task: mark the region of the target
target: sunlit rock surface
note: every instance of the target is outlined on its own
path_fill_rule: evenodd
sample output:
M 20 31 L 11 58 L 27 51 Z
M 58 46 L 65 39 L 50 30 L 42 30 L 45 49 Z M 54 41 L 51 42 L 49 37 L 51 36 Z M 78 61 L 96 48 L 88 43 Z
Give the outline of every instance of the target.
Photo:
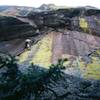
M 29 64 L 33 63 L 39 65 L 47 67 L 46 68 L 51 65 L 52 51 L 52 46 L 53 38 L 53 34 L 51 34 L 53 33 L 49 34 L 44 37 L 36 44 L 32 46 L 30 51 L 27 51 L 27 50 L 20 55 L 19 58 L 19 62 L 23 64 L 27 62 L 27 65 L 29 62 Z
M 100 30 L 100 22 L 99 24 L 100 16 L 100 10 L 95 8 L 96 9 L 88 8 L 88 9 L 84 7 L 85 8 L 74 8 L 60 9 L 48 11 L 36 12 L 32 11 L 27 15 L 29 19 L 29 20 L 33 20 L 34 22 L 37 26 L 38 27 L 41 29 L 42 28 L 44 28 L 44 26 L 48 28 L 51 27 L 55 29 L 63 27 L 65 27 L 70 30 L 74 30 L 78 31 L 87 32 L 87 33 L 100 36 L 99 32 Z M 40 25 L 39 23 L 40 21 Z
M 63 58 L 67 58 L 70 60 L 69 61 L 65 63 L 66 68 L 65 73 L 79 77 L 81 77 L 93 79 L 100 79 L 99 75 L 100 71 L 99 70 L 100 64 L 99 62 L 100 58 L 95 57 L 91 57 L 92 61 L 91 62 L 88 56 L 88 54 L 89 54 L 95 50 L 100 48 L 100 10 L 92 7 L 69 8 L 65 8 L 61 9 L 58 8 L 53 5 L 43 5 L 39 8 L 27 8 L 23 7 L 21 8 L 15 7 L 11 14 L 11 10 L 13 7 L 2 8 L 0 11 L 0 40 L 2 40 L 2 42 L 0 42 L 0 51 L 3 51 L 9 53 L 13 55 L 18 55 L 19 57 L 19 65 L 22 65 L 21 70 L 22 70 L 26 69 L 22 66 L 26 66 L 32 63 L 37 64 L 46 67 L 44 68 L 48 68 L 49 65 L 53 63 L 57 63 L 57 60 Z M 28 38 L 32 39 L 33 43 L 32 47 L 30 51 L 28 51 L 24 49 L 25 43 L 25 39 L 26 39 Z M 5 40 L 10 40 L 8 41 L 3 41 Z M 23 12 L 23 14 L 19 13 Z M 25 12 L 22 11 L 24 10 Z
M 1 6 L 0 9 L 1 9 L 0 14 L 0 40 L 7 40 L 17 38 L 22 38 L 29 37 L 35 35 L 41 34 L 50 29 L 58 31 L 58 28 L 66 28 L 66 29 L 85 32 L 91 34 L 100 36 L 99 32 L 100 30 L 100 10 L 95 8 L 90 7 L 70 8 L 48 9 L 51 8 L 55 5 L 43 5 L 39 8 L 35 8 L 21 7 L 23 8 L 15 6 L 17 7 L 9 7 L 11 6 L 5 7 Z M 25 15 L 16 15 L 16 14 L 19 8 L 19 12 L 24 12 L 25 9 L 26 13 Z M 15 15 L 11 14 L 10 13 L 10 12 L 15 13 Z M 40 8 L 42 7 L 43 9 Z M 37 31 L 38 29 L 38 33 Z M 26 10 L 27 8 L 27 11 Z M 38 11 L 39 10 L 41 11 Z
M 65 29 L 64 33 L 56 32 L 52 32 L 48 34 L 43 38 L 36 44 L 33 47 L 32 45 L 31 51 L 26 51 L 20 55 L 19 59 L 21 60 L 19 61 L 23 61 L 22 64 L 22 65 L 27 62 L 28 63 L 33 63 L 38 65 L 43 66 L 46 68 L 48 68 L 48 65 L 49 67 L 51 63 L 56 64 L 59 58 L 60 59 L 67 58 L 68 60 L 64 65 L 66 66 L 66 70 L 64 71 L 65 73 L 79 77 L 94 79 L 100 79 L 99 75 L 100 73 L 100 52 L 99 54 L 100 50 L 100 38 L 95 36 L 89 35 L 82 33 L 74 31 L 66 31 Z M 98 52 L 98 53 L 95 52 L 99 51 Z M 31 53 L 31 58 L 30 56 Z M 93 55 L 92 53 L 93 51 Z

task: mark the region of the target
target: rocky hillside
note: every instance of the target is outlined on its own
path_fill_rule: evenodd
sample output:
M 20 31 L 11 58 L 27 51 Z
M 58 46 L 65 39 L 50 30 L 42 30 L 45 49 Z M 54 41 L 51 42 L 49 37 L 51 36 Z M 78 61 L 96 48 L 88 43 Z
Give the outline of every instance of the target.
M 66 8 L 66 6 L 57 6 L 53 4 L 47 4 L 49 5 L 45 4 L 42 4 L 41 6 L 37 8 L 33 7 L 17 6 L 0 6 L 0 14 L 3 15 L 7 15 L 12 16 L 10 15 L 16 16 L 20 16 L 18 15 L 23 16 L 27 16 L 28 13 L 32 11 L 36 12 L 47 11 L 56 10 L 60 8 Z
M 92 7 L 69 8 L 63 7 L 58 7 L 52 4 L 48 5 L 44 4 L 38 8 L 18 7 L 12 6 L 6 7 L 4 6 L 0 7 L 0 55 L 5 59 L 0 58 L 0 100 L 9 100 L 7 99 L 14 100 L 16 97 L 16 100 L 31 100 L 100 100 L 100 10 L 96 8 Z M 24 48 L 25 44 L 25 38 L 30 38 L 33 43 L 31 47 L 31 50 L 27 50 Z M 19 60 L 17 65 L 15 57 L 8 58 L 10 59 L 5 58 L 7 53 L 16 56 Z M 67 59 L 66 63 L 61 61 L 57 63 L 58 59 Z M 61 67 L 64 66 L 63 71 L 58 68 Z M 30 66 L 30 63 L 34 63 L 35 65 Z M 59 78 L 60 72 L 62 77 Z M 48 89 L 49 86 L 49 91 Z
M 80 76 L 82 75 L 83 77 L 90 78 L 100 79 L 99 71 L 100 65 L 99 61 L 100 57 L 94 56 L 90 58 L 89 54 L 95 50 L 100 48 L 100 32 L 99 34 L 100 26 L 100 10 L 93 7 L 89 7 L 71 8 L 64 8 L 66 7 L 60 8 L 53 5 L 43 5 L 38 8 L 34 8 L 25 15 L 10 15 L 10 13 L 5 15 L 6 16 L 2 15 L 0 17 L 0 40 L 2 40 L 0 44 L 0 51 L 4 51 L 13 54 L 11 55 L 16 55 L 22 53 L 19 57 L 20 64 L 23 66 L 23 65 L 27 65 L 31 63 L 39 64 L 43 66 L 48 66 L 52 63 L 56 63 L 59 58 L 65 58 L 65 57 L 69 59 L 69 64 L 71 68 L 70 67 L 66 72 L 70 72 L 68 70 L 71 70 L 73 75 L 73 71 L 76 70 L 75 74 L 80 72 Z M 31 38 L 34 44 L 36 44 L 37 45 L 33 45 L 30 51 L 24 51 L 24 40 L 27 38 Z M 86 68 L 87 72 L 83 70 Z M 5 41 L 3 40 L 9 40 L 11 41 Z M 77 66 L 74 69 L 73 66 Z M 95 55 L 99 54 L 100 52 Z M 4 10 L 2 13 L 3 14 Z
M 33 20 L 37 27 L 42 28 L 46 27 L 46 28 L 50 27 L 55 29 L 58 28 L 66 28 L 70 30 L 73 30 L 86 32 L 91 34 L 100 35 L 99 30 L 100 32 L 99 27 L 100 29 L 100 11 L 99 9 L 87 8 L 70 8 L 66 9 L 61 9 L 49 11 L 37 12 L 39 13 L 32 11 L 34 12 L 30 12 L 28 15 L 28 18 L 32 20 Z
M 58 31 L 59 28 L 64 28 L 70 30 L 80 31 L 85 32 L 91 34 L 100 36 L 100 32 L 99 34 L 100 28 L 100 10 L 92 7 L 88 7 L 72 8 L 57 8 L 56 6 L 52 5 L 43 5 L 38 8 L 19 7 L 12 7 L 14 6 L 8 7 L 10 6 L 4 7 L 0 7 L 1 10 L 0 11 L 1 16 L 0 17 L 0 38 L 3 40 L 9 38 L 16 38 L 24 36 L 31 36 L 37 33 L 41 33 L 45 32 L 49 30 L 51 31 L 52 30 Z M 26 13 L 24 14 L 18 14 L 16 13 L 21 13 L 25 12 L 23 11 L 24 9 Z M 13 13 L 15 14 L 10 14 Z
M 24 37 L 31 36 L 32 36 L 34 31 L 34 28 L 32 26 L 27 23 L 21 21 L 13 17 L 1 16 L 0 17 L 0 40 L 7 40 L 21 37 L 26 36 Z

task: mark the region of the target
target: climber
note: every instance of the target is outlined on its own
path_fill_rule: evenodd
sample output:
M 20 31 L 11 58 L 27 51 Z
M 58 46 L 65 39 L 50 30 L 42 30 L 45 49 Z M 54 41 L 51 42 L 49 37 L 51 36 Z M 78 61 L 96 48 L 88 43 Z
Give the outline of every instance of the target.
M 25 49 L 30 50 L 31 49 L 32 41 L 30 39 L 26 39 L 25 42 Z

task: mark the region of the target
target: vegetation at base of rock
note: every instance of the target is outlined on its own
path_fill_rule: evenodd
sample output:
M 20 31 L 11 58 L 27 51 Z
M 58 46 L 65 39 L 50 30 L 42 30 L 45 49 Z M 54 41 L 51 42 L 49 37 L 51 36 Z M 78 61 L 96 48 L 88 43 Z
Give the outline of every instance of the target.
M 40 68 L 39 66 L 35 65 L 32 64 L 27 71 L 27 74 L 20 73 L 22 72 L 18 70 L 18 65 L 17 65 L 15 57 L 10 56 L 9 58 L 3 59 L 4 58 L 0 57 L 0 62 L 1 64 L 0 69 L 2 65 L 2 67 L 6 67 L 7 68 L 6 72 L 2 73 L 1 72 L 0 79 L 0 96 L 1 100 L 14 100 L 12 99 L 16 98 L 16 100 L 22 99 L 26 100 L 33 97 L 30 96 L 34 96 L 35 100 L 38 100 L 38 98 L 42 98 L 40 96 L 42 92 L 46 90 L 52 92 L 55 96 L 57 99 L 57 96 L 55 92 L 50 88 L 49 87 L 49 83 L 55 83 L 57 79 L 58 79 L 62 76 L 62 72 L 61 69 L 65 67 L 63 67 L 63 62 L 66 60 L 59 60 L 57 65 L 51 65 L 49 69 L 50 70 Z
M 55 65 L 52 64 L 49 69 L 44 69 L 39 66 L 33 64 L 29 66 L 29 69 L 28 69 L 26 74 L 21 72 L 18 68 L 18 66 L 15 57 L 9 56 L 11 57 L 3 57 L 3 59 L 0 55 L 0 69 L 2 64 L 2 67 L 6 67 L 7 68 L 5 72 L 1 73 L 0 74 L 0 100 L 15 100 L 13 99 L 20 100 L 72 100 L 73 97 L 73 100 L 100 100 L 100 81 L 95 81 L 85 80 L 77 78 L 67 75 L 64 74 L 62 70 L 63 69 L 64 69 L 63 63 L 68 60 L 67 59 L 61 60 L 63 59 L 59 59 L 57 64 Z

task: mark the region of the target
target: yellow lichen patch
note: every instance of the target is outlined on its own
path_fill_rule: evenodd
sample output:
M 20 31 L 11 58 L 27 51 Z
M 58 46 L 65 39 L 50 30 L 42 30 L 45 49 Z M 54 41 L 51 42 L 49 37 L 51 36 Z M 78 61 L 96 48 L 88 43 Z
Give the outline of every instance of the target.
M 52 38 L 53 40 L 52 34 L 47 34 L 49 35 L 45 36 L 42 40 L 37 43 L 37 45 L 40 45 L 38 50 L 34 57 L 30 63 L 38 64 L 38 65 L 47 67 L 48 66 L 51 64 L 52 48 Z
M 84 32 L 87 32 L 88 30 L 88 24 L 85 18 L 79 18 L 79 24 L 81 28 L 82 28 Z
M 86 70 L 86 74 L 85 72 L 84 76 L 86 78 L 99 79 L 100 79 L 100 64 L 98 64 L 94 62 L 92 64 L 88 64 L 88 66 Z
M 88 64 L 84 64 L 86 63 L 82 61 L 80 61 L 80 69 L 83 75 L 83 77 L 89 79 L 87 78 L 92 79 L 100 79 L 100 60 L 98 58 L 94 57 L 92 57 L 92 62 Z
M 26 60 L 27 60 L 29 52 L 30 51 L 25 50 L 19 57 L 19 63 L 21 63 L 25 61 Z

